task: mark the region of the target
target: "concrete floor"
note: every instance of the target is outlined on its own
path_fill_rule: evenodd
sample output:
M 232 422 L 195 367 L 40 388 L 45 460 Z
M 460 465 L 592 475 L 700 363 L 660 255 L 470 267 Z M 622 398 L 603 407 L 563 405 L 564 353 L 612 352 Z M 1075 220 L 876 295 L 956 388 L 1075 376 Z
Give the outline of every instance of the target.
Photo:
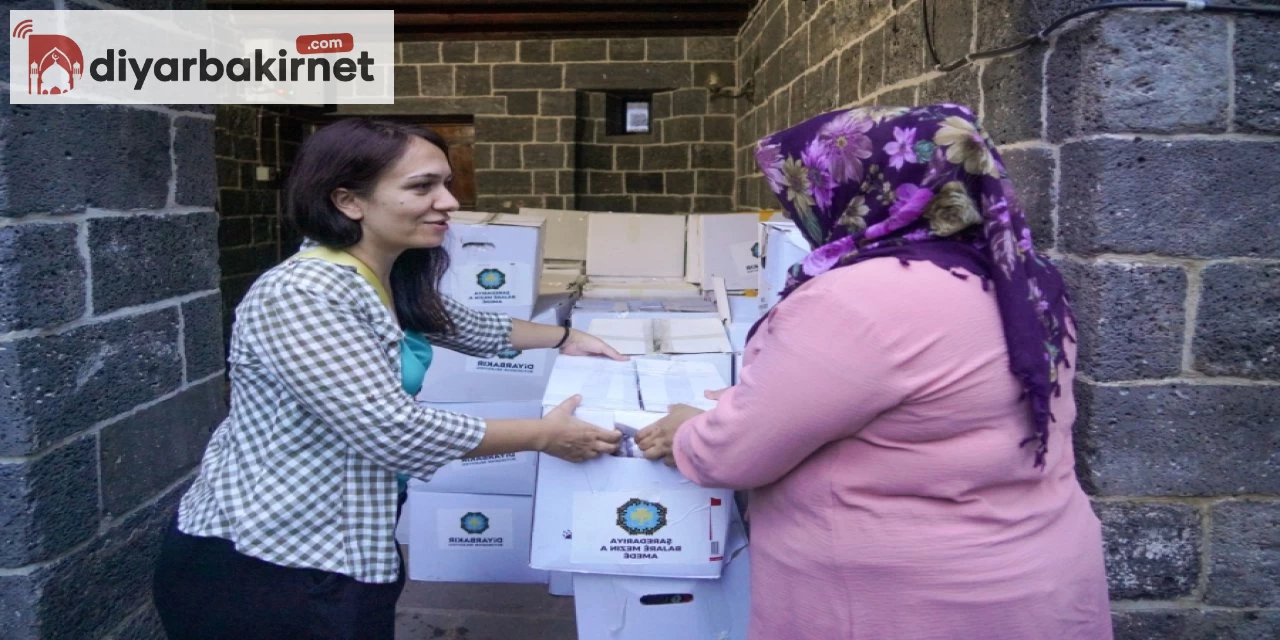
M 448 583 L 431 583 L 410 580 L 406 585 L 398 604 L 396 640 L 577 640 L 573 597 L 550 596 L 546 585 Z M 407 560 L 408 549 L 402 546 Z

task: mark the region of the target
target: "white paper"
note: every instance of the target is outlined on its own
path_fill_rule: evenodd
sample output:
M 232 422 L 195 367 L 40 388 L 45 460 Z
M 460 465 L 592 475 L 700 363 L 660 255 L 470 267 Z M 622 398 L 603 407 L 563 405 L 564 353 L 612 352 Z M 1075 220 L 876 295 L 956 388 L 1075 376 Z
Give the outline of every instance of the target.
M 581 407 L 589 409 L 627 410 L 640 410 L 639 397 L 634 363 L 630 361 L 620 362 L 598 357 L 561 356 L 556 359 L 549 378 L 543 401 L 544 406 L 556 406 L 576 394 L 582 395 Z
M 707 362 L 682 360 L 637 360 L 636 365 L 642 406 L 645 411 L 666 412 L 669 406 L 675 404 L 685 404 L 706 410 L 714 408 L 716 402 L 705 398 L 704 391 L 722 389 L 729 386 L 714 365 Z

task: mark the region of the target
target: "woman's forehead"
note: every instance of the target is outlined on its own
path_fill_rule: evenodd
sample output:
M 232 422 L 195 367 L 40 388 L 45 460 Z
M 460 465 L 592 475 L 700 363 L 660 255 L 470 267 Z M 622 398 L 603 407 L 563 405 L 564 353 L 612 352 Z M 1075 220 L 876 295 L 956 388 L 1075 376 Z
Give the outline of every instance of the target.
M 391 174 L 401 177 L 409 177 L 421 174 L 433 174 L 439 176 L 448 177 L 451 173 L 449 162 L 444 152 L 433 144 L 420 138 L 414 137 L 399 159 L 390 169 Z

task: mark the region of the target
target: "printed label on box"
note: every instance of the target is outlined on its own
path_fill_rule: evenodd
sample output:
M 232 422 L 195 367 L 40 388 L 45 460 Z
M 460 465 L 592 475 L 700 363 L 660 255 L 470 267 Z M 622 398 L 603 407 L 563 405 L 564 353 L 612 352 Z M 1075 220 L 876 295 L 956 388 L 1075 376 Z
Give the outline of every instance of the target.
M 479 549 L 497 549 L 508 550 L 513 548 L 512 524 L 513 518 L 511 509 L 437 509 L 438 545 L 440 549 L 454 550 Z
M 528 264 L 509 263 L 471 263 L 461 266 L 458 275 L 457 290 L 463 294 L 461 302 L 473 307 L 498 306 L 517 306 L 530 305 L 534 302 L 529 297 L 533 291 Z
M 704 491 L 664 491 L 661 500 L 644 499 L 625 492 L 575 493 L 573 503 L 571 561 L 575 563 L 664 564 L 684 564 L 708 560 L 713 554 L 718 554 L 720 539 L 715 536 L 708 522 L 711 511 Z
M 530 376 L 536 376 L 542 373 L 537 365 L 536 360 L 539 356 L 518 351 L 500 353 L 494 358 L 484 358 L 466 357 L 465 370 L 470 373 L 488 373 Z
M 509 453 L 507 454 L 500 454 L 467 459 L 465 458 L 458 461 L 460 466 L 464 468 L 469 467 L 491 465 L 506 463 L 514 463 L 519 461 L 516 453 Z
M 734 244 L 729 247 L 730 255 L 738 271 L 737 275 L 744 276 L 755 276 L 759 271 L 760 242 L 755 241 Z

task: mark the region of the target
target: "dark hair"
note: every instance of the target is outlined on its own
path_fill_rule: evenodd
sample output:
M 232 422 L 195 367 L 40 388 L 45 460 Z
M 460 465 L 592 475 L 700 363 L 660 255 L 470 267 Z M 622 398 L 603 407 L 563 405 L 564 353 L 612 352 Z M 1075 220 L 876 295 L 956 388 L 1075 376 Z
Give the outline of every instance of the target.
M 403 155 L 412 137 L 420 138 L 440 148 L 448 156 L 448 147 L 443 137 L 431 130 L 400 123 L 350 117 L 323 127 L 307 138 L 298 151 L 286 188 L 285 214 L 301 234 L 331 248 L 346 249 L 362 239 L 362 227 L 335 207 L 330 196 L 336 189 L 345 188 L 362 197 L 368 197 L 385 171 Z M 449 256 L 442 247 L 405 250 L 395 262 L 390 276 L 395 313 L 402 327 L 421 332 L 451 333 L 456 329 L 439 294 L 439 284 L 449 265 Z

